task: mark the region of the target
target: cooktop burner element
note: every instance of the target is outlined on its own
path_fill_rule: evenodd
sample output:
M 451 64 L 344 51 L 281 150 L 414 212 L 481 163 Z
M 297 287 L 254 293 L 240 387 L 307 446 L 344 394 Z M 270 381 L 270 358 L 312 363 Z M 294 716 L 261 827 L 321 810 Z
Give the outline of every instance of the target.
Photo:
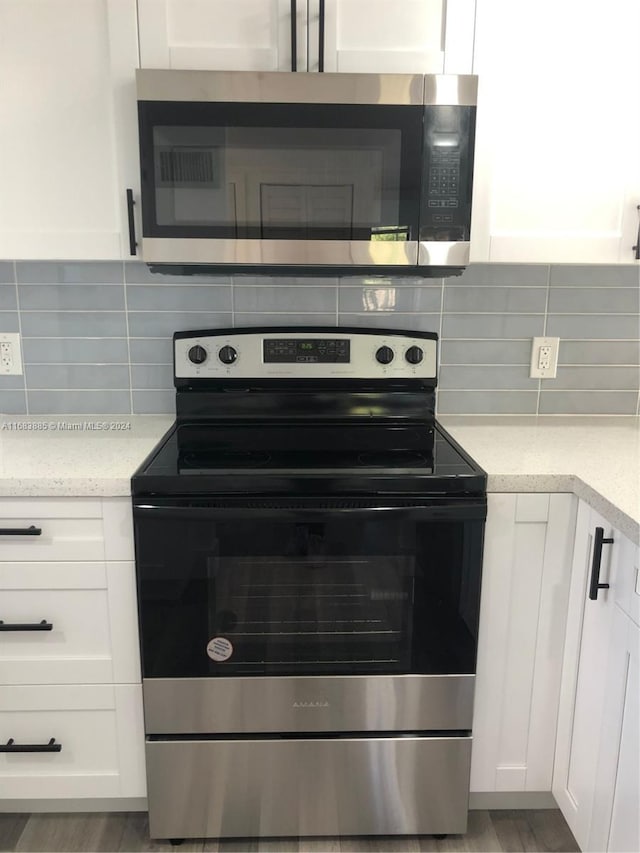
M 262 451 L 248 451 L 236 450 L 218 451 L 212 450 L 210 451 L 186 451 L 179 456 L 178 463 L 179 470 L 195 472 L 201 469 L 203 473 L 208 471 L 223 468 L 263 468 L 269 465 L 271 461 L 271 457 L 269 453 Z
M 390 451 L 366 452 L 358 455 L 357 461 L 361 466 L 379 468 L 384 466 L 395 468 L 399 467 L 404 468 L 425 468 L 430 467 L 432 470 L 432 465 L 425 456 L 415 451 L 409 450 L 392 450 Z

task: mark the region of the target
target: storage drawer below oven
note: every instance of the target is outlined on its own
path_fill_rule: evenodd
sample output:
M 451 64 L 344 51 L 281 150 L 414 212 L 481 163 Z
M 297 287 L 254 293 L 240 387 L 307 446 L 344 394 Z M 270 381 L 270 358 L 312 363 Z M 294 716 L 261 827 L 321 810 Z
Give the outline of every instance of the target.
M 235 740 L 151 740 L 146 745 L 150 824 L 152 838 L 334 835 L 462 833 L 466 832 L 471 750 L 471 737 L 408 737 Z
M 146 733 L 154 735 L 233 734 L 339 732 L 411 732 L 472 730 L 474 675 L 415 675 L 385 676 L 322 676 L 220 678 L 144 679 L 143 686 Z

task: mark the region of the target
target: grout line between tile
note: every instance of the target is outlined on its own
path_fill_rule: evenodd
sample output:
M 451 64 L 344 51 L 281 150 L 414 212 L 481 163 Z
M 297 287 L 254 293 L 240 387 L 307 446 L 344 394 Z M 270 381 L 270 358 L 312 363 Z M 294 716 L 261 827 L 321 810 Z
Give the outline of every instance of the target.
M 128 366 L 129 382 L 130 413 L 134 415 L 134 406 L 132 384 L 132 372 L 130 336 L 127 285 L 126 266 L 124 261 L 122 261 L 122 275 L 124 294 L 125 320 L 125 327 L 126 333 Z
M 546 292 L 544 320 L 543 337 L 547 337 L 548 315 L 550 296 L 551 269 L 551 265 L 547 265 L 547 273 Z M 540 405 L 542 390 L 542 379 L 538 379 L 538 392 L 536 404 L 536 414 L 540 415 Z
M 26 372 L 26 367 L 24 355 L 21 315 L 19 291 L 17 276 L 17 263 L 15 259 L 13 262 L 13 269 L 18 325 L 18 332 L 20 336 L 21 345 L 20 345 L 22 360 L 22 372 L 23 388 L 25 404 L 25 414 L 29 416 L 29 397 L 27 389 Z
M 236 283 L 234 278 L 232 278 L 231 283 L 231 328 L 235 328 L 235 293 Z

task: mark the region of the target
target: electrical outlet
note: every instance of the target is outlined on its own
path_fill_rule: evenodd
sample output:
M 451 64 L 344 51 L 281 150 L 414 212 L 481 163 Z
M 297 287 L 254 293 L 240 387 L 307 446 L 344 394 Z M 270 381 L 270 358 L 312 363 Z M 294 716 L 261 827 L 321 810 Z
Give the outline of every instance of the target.
M 17 333 L 0 333 L 0 375 L 22 375 L 23 373 L 20 340 L 20 335 Z
M 534 337 L 532 345 L 530 371 L 530 378 L 555 378 L 557 373 L 557 368 L 559 345 L 560 338 L 556 337 Z

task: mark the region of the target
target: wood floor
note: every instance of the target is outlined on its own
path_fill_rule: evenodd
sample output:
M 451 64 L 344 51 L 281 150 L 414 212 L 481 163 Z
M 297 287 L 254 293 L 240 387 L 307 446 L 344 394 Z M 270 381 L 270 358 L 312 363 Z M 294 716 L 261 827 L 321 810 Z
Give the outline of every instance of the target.
M 468 833 L 439 840 L 429 836 L 409 837 L 245 839 L 241 840 L 188 840 L 174 849 L 168 841 L 154 841 L 149 838 L 146 813 L 56 814 L 0 814 L 0 851 L 22 851 L 26 853 L 42 853 L 107 851 L 133 853 L 140 851 L 175 851 L 179 853 L 206 851 L 213 853 L 342 853 L 374 851 L 378 853 L 419 853 L 423 851 L 463 851 L 482 853 L 499 851 L 579 851 L 576 843 L 560 812 L 555 810 L 470 811 Z

